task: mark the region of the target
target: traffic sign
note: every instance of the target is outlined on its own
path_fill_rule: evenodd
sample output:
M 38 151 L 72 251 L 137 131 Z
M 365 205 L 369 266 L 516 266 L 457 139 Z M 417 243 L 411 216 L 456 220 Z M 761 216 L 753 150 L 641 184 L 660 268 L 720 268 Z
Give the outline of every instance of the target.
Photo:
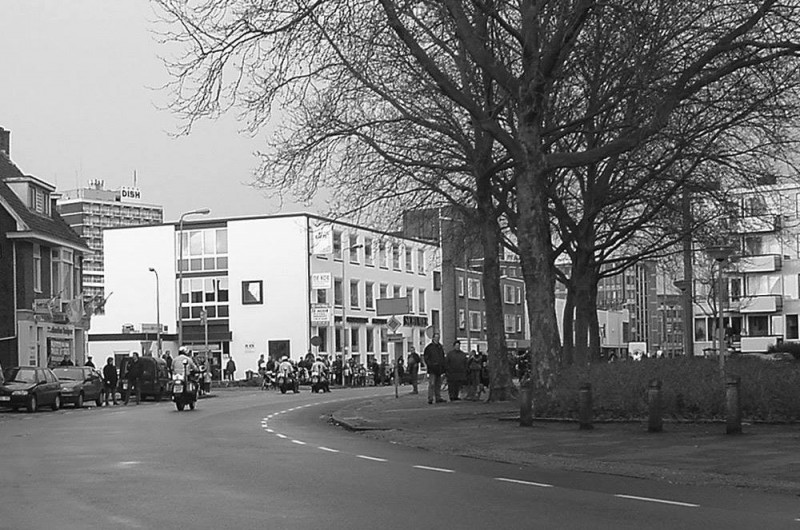
M 387 320 L 387 325 L 389 328 L 393 333 L 400 327 L 402 323 L 396 318 L 393 316 Z
M 387 334 L 387 340 L 391 342 L 400 342 L 404 341 L 405 338 L 403 334 L 398 334 L 392 333 L 394 334 Z

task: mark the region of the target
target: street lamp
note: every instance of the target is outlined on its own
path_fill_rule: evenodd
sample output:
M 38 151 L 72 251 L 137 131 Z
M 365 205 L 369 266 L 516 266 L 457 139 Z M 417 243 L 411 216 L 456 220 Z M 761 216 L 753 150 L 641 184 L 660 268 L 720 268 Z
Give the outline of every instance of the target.
M 194 210 L 181 214 L 179 221 L 179 233 L 178 237 L 179 241 L 179 250 L 178 273 L 179 277 L 178 300 L 178 346 L 179 348 L 183 346 L 183 330 L 182 307 L 182 289 L 183 267 L 183 222 L 185 217 L 191 215 L 206 215 L 210 213 L 210 209 L 206 208 Z
M 724 300 L 723 295 L 723 268 L 724 264 L 734 252 L 734 248 L 719 246 L 709 247 L 706 251 L 708 255 L 718 263 L 717 294 L 718 320 L 718 326 L 717 324 L 719 363 L 720 372 L 724 382 L 725 370 L 725 353 L 723 349 L 725 337 L 723 307 Z
M 344 387 L 344 371 L 350 344 L 350 334 L 347 326 L 346 313 L 346 309 L 351 294 L 349 285 L 347 281 L 346 272 L 346 264 L 349 259 L 349 255 L 350 251 L 365 247 L 363 244 L 356 244 L 342 249 L 342 330 L 344 336 L 342 343 L 343 348 L 342 357 L 342 384 Z
M 159 278 L 157 270 L 151 267 L 149 271 L 155 273 L 156 283 L 156 299 L 157 341 L 157 350 L 159 359 L 162 355 L 162 337 L 161 332 L 160 309 L 160 295 Z

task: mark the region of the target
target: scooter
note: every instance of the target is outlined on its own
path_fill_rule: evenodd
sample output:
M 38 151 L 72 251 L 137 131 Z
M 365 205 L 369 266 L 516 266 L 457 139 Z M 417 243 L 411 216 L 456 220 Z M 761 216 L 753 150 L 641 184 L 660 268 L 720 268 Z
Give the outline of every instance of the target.
M 199 387 L 199 383 L 195 374 L 188 373 L 186 369 L 186 363 L 184 363 L 184 369 L 183 373 L 179 372 L 175 373 L 173 377 L 172 398 L 176 405 L 177 411 L 183 411 L 187 404 L 191 410 L 194 410 L 196 402 L 198 398 Z

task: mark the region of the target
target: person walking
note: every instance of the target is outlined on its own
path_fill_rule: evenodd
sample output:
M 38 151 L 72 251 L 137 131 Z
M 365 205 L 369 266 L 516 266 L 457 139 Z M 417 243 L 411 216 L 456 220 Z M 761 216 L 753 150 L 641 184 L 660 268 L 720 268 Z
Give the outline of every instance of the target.
M 472 350 L 467 362 L 468 382 L 467 400 L 476 401 L 480 399 L 481 374 L 483 367 L 483 360 L 481 354 L 476 350 Z
M 418 394 L 418 374 L 421 360 L 419 354 L 415 350 L 415 346 L 410 346 L 406 365 L 407 365 L 408 372 L 412 389 L 411 394 Z
M 139 360 L 139 356 L 137 352 L 132 352 L 131 359 L 126 372 L 126 378 L 128 382 L 128 387 L 124 397 L 124 404 L 128 405 L 131 393 L 133 390 L 135 393 L 137 406 L 141 400 L 141 388 L 142 366 Z
M 465 352 L 460 349 L 460 341 L 456 340 L 453 344 L 453 349 L 446 354 L 445 363 L 445 369 L 447 378 L 450 401 L 458 401 L 461 387 L 467 382 L 467 356 Z
M 226 363 L 225 372 L 225 379 L 229 381 L 234 381 L 234 374 L 236 370 L 236 365 L 231 355 Z
M 440 336 L 438 332 L 433 332 L 432 341 L 426 346 L 423 355 L 424 361 L 427 368 L 429 378 L 428 387 L 428 403 L 432 405 L 434 398 L 437 403 L 446 402 L 441 396 L 441 384 L 442 376 L 445 370 L 445 356 L 443 348 L 439 341 Z
M 105 407 L 109 405 L 109 393 L 112 398 L 113 405 L 117 405 L 116 393 L 116 389 L 118 381 L 118 376 L 113 357 L 108 357 L 106 365 L 103 368 L 103 390 Z

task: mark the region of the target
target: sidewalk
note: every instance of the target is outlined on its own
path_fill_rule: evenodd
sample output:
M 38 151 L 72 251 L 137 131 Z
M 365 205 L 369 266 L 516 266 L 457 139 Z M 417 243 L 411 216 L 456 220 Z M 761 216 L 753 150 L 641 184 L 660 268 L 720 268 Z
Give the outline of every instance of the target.
M 533 427 L 519 427 L 517 402 L 494 403 L 461 401 L 427 405 L 426 387 L 417 395 L 409 395 L 410 386 L 400 388 L 400 396 L 380 397 L 354 403 L 334 413 L 333 420 L 345 427 L 370 437 L 439 452 L 547 468 L 594 472 L 655 479 L 685 484 L 713 484 L 753 488 L 782 493 L 800 494 L 800 425 L 744 424 L 742 435 L 725 435 L 725 423 L 676 423 L 665 421 L 663 433 L 647 433 L 647 422 L 595 423 L 593 430 L 579 430 L 576 422 L 548 421 L 535 420 Z

